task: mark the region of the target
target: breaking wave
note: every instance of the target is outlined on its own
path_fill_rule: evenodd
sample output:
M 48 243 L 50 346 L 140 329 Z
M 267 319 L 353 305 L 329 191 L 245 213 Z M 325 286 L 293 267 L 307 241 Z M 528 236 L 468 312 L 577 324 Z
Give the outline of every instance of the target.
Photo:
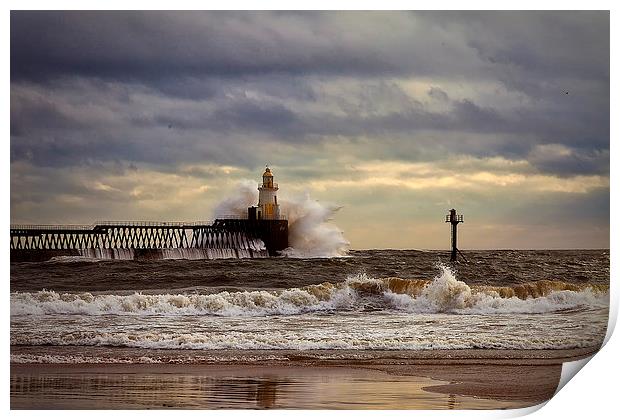
M 455 274 L 447 267 L 441 266 L 439 275 L 432 280 L 415 280 L 392 277 L 375 279 L 362 274 L 350 277 L 346 281 L 338 283 L 326 283 L 273 291 L 261 290 L 230 292 L 226 291 L 210 294 L 141 294 L 121 295 L 81 293 L 61 293 L 45 290 L 37 292 L 17 292 L 11 294 L 11 315 L 76 314 L 88 315 L 127 314 L 246 316 L 291 315 L 310 312 L 388 310 L 409 313 L 444 313 L 467 314 L 516 313 L 542 313 L 593 308 L 603 308 L 608 306 L 608 288 L 602 285 L 578 284 L 545 280 L 508 287 L 470 286 L 456 279 Z

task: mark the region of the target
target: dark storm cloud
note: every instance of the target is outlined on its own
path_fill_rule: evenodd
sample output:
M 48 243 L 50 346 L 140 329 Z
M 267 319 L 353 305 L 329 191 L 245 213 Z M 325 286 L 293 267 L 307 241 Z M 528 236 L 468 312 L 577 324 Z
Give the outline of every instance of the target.
M 609 151 L 592 150 L 584 149 L 567 149 L 560 145 L 544 145 L 538 146 L 532 149 L 528 158 L 529 162 L 534 166 L 544 172 L 568 176 L 576 174 L 591 174 L 596 173 L 605 174 L 609 174 Z
M 66 74 L 141 80 L 174 78 L 201 75 L 235 76 L 270 73 L 313 74 L 431 74 L 436 75 L 461 73 L 473 78 L 481 69 L 484 77 L 497 66 L 505 73 L 512 65 L 517 71 L 544 76 L 602 79 L 609 76 L 609 55 L 600 52 L 609 51 L 609 28 L 608 13 L 592 12 L 540 12 L 536 13 L 466 12 L 453 13 L 427 12 L 418 14 L 339 12 L 320 13 L 206 12 L 36 12 L 16 11 L 11 13 L 11 74 L 13 79 L 41 80 Z M 487 66 L 476 64 L 471 54 L 477 54 Z
M 11 12 L 11 156 L 14 161 L 27 160 L 42 166 L 68 166 L 110 161 L 124 161 L 174 165 L 199 161 L 253 166 L 246 151 L 261 141 L 310 148 L 345 140 L 357 143 L 359 157 L 378 158 L 394 155 L 406 160 L 418 160 L 420 152 L 406 154 L 414 145 L 432 152 L 525 159 L 542 172 L 568 175 L 609 172 L 609 14 L 605 12 L 433 12 L 409 13 L 109 12 Z M 418 97 L 399 85 L 397 79 L 423 80 L 430 85 Z M 487 85 L 518 93 L 521 103 L 504 103 L 508 95 L 479 94 Z M 543 148 L 539 145 L 563 145 L 567 150 Z M 467 94 L 458 93 L 462 85 L 474 87 Z M 372 144 L 391 144 L 391 150 L 382 150 Z M 433 141 L 422 140 L 431 132 Z
M 605 165 L 606 125 L 600 123 L 598 114 L 576 118 L 572 115 L 549 115 L 533 110 L 521 109 L 516 112 L 504 113 L 490 107 L 483 107 L 469 100 L 443 102 L 450 106 L 444 111 L 431 111 L 417 101 L 403 101 L 396 111 L 378 113 L 367 104 L 366 97 L 356 106 L 346 105 L 346 114 L 307 110 L 271 99 L 253 99 L 243 96 L 230 99 L 219 93 L 206 102 L 184 101 L 158 96 L 149 96 L 141 102 L 126 98 L 122 90 L 119 95 L 101 94 L 98 83 L 90 88 L 80 87 L 79 91 L 87 98 L 85 107 L 79 98 L 62 98 L 54 93 L 44 97 L 28 88 L 16 89 L 12 96 L 11 130 L 12 134 L 11 156 L 13 160 L 27 159 L 43 166 L 69 166 L 111 160 L 177 164 L 182 162 L 213 161 L 219 159 L 228 164 L 250 163 L 244 147 L 252 145 L 245 139 L 257 136 L 288 144 L 311 146 L 319 142 L 343 138 L 355 139 L 372 137 L 374 142 L 381 143 L 393 136 L 415 138 L 416 133 L 437 132 L 439 138 L 431 143 L 420 143 L 427 148 L 481 156 L 528 157 L 534 165 L 544 171 L 561 174 L 606 172 L 609 166 Z M 531 154 L 532 148 L 540 144 L 562 144 L 580 149 L 582 155 L 574 154 L 569 160 L 564 156 L 539 156 Z M 494 136 L 494 141 L 464 142 L 454 138 L 460 134 Z M 382 97 L 379 92 L 373 90 L 373 97 Z M 391 87 L 388 102 L 395 95 Z M 593 160 L 588 155 L 599 157 Z
M 13 80 L 43 80 L 59 76 L 76 74 L 125 80 L 149 80 L 201 75 L 233 76 L 269 73 L 352 73 L 357 74 L 399 71 L 399 63 L 395 61 L 389 52 L 383 53 L 377 48 L 366 49 L 361 42 L 348 42 L 346 36 L 339 36 L 338 30 L 351 31 L 357 25 L 345 21 L 331 33 L 315 32 L 312 23 L 320 30 L 323 22 L 314 13 L 286 15 L 259 13 L 198 12 L 11 12 L 11 74 Z

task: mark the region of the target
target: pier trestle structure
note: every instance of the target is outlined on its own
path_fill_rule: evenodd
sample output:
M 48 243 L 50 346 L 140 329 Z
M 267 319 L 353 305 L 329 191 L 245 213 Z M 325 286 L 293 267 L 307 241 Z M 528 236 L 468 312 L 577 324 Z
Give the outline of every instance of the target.
M 199 250 L 193 255 L 204 255 L 207 259 L 211 255 L 234 257 L 245 257 L 274 256 L 288 246 L 288 220 L 278 220 L 217 219 L 213 222 L 98 222 L 92 225 L 12 225 L 10 229 L 11 242 L 10 247 L 11 261 L 44 261 L 55 256 L 95 256 L 108 255 L 112 258 L 118 258 L 120 250 L 129 252 L 129 257 L 125 255 L 125 259 L 156 259 L 163 258 L 167 255 L 189 255 L 192 251 Z M 223 254 L 217 250 L 228 250 Z

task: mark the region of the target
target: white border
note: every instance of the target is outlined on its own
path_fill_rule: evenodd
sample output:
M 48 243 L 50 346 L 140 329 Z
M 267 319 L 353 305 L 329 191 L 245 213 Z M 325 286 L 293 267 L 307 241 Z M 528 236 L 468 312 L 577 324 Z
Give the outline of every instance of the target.
M 375 411 L 286 411 L 249 412 L 245 411 L 192 412 L 114 411 L 93 411 L 86 414 L 78 411 L 10 412 L 10 416 L 17 418 L 29 418 L 42 415 L 46 417 L 80 418 L 86 415 L 107 420 L 110 415 L 137 418 L 166 418 L 171 415 L 201 418 L 207 415 L 224 419 L 245 417 L 260 418 L 284 418 L 292 415 L 301 419 L 319 416 L 357 418 L 375 418 L 379 415 L 405 419 L 414 416 L 421 418 L 470 418 L 474 419 L 515 417 L 536 411 L 530 418 L 558 418 L 563 419 L 608 418 L 611 412 L 616 411 L 616 383 L 618 371 L 616 355 L 620 355 L 618 339 L 611 336 L 617 318 L 618 302 L 617 283 L 618 239 L 618 218 L 611 217 L 611 277 L 612 281 L 611 294 L 610 325 L 605 346 L 579 374 L 577 380 L 570 381 L 548 404 L 531 409 L 500 411 L 399 411 L 379 414 Z M 319 0 L 302 2 L 271 0 L 258 2 L 234 0 L 223 2 L 188 1 L 178 0 L 174 2 L 98 0 L 88 2 L 78 1 L 25 1 L 7 1 L 2 28 L 3 65 L 1 71 L 4 79 L 2 105 L 6 137 L 1 147 L 6 165 L 2 166 L 1 192 L 6 204 L 1 208 L 4 232 L 9 229 L 9 179 L 10 173 L 9 158 L 10 152 L 8 134 L 10 123 L 10 67 L 9 58 L 10 36 L 10 9 L 117 9 L 121 10 L 140 9 L 181 10 L 216 9 L 314 9 L 337 10 L 345 9 L 440 10 L 482 9 L 569 10 L 576 9 L 611 10 L 611 31 L 612 37 L 611 70 L 611 138 L 615 139 L 617 132 L 616 116 L 618 91 L 613 75 L 618 75 L 616 37 L 618 24 L 616 2 L 596 0 L 586 2 L 529 0 L 496 2 L 486 1 L 470 1 L 465 3 L 451 0 L 427 3 L 395 0 L 384 0 L 380 2 Z M 3 336 L 4 340 L 3 359 L 2 403 L 5 409 L 9 408 L 9 307 L 9 284 L 8 241 L 0 256 L 5 275 L 4 290 L 5 307 Z M 617 159 L 611 144 L 611 215 L 620 215 L 614 181 Z

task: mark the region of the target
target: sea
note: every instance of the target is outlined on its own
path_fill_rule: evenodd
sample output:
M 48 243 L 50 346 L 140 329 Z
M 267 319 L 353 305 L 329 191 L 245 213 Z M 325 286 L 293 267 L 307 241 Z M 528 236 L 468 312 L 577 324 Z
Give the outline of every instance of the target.
M 608 250 L 512 250 L 466 251 L 458 264 L 450 263 L 447 251 L 398 250 L 349 250 L 346 256 L 327 258 L 293 258 L 190 260 L 106 260 L 78 257 L 60 257 L 37 263 L 11 263 L 10 334 L 12 363 L 141 363 L 150 364 L 217 363 L 288 359 L 299 357 L 363 359 L 373 352 L 473 349 L 490 350 L 556 350 L 598 347 L 603 343 L 608 321 L 610 265 Z

